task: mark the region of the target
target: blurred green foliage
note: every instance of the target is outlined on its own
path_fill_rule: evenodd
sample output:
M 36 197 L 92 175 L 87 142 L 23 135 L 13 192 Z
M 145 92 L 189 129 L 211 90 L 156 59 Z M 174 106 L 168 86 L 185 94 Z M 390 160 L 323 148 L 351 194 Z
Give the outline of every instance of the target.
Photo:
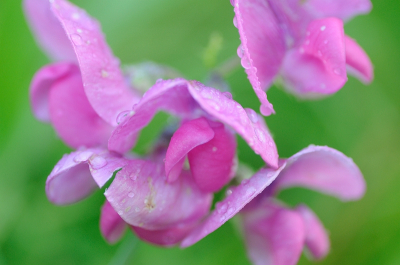
M 400 200 L 398 193 L 400 186 L 400 49 L 400 1 L 375 1 L 371 15 L 357 17 L 345 26 L 347 34 L 357 39 L 371 57 L 375 67 L 375 80 L 371 85 L 365 86 L 353 78 L 337 94 L 319 101 L 300 101 L 273 86 L 267 96 L 274 105 L 277 114 L 266 119 L 275 138 L 281 157 L 287 157 L 310 144 L 329 145 L 352 157 L 364 174 L 369 188 L 365 198 L 359 202 L 343 203 L 333 198 L 303 189 L 293 189 L 282 192 L 281 198 L 291 206 L 304 201 L 317 213 L 330 232 L 332 250 L 328 257 L 318 264 L 400 264 Z M 194 246 L 183 250 L 178 248 L 166 249 L 135 241 L 132 235 L 127 235 L 122 243 L 110 247 L 101 237 L 98 226 L 100 207 L 105 199 L 100 191 L 79 203 L 66 207 L 57 207 L 48 202 L 44 192 L 45 180 L 54 165 L 69 149 L 59 140 L 50 125 L 37 122 L 31 115 L 28 98 L 28 86 L 33 73 L 49 61 L 36 45 L 22 14 L 21 3 L 15 0 L 0 0 L 0 239 L 0 264 L 119 264 L 126 258 L 128 264 L 249 264 L 242 241 L 231 221 Z M 204 62 L 204 53 L 215 31 L 221 38 L 216 45 L 222 45 L 218 56 L 207 60 L 217 65 L 234 56 L 239 43 L 238 34 L 232 23 L 233 9 L 228 0 L 145 0 L 100 0 L 77 0 L 71 1 L 84 8 L 101 22 L 108 41 L 115 53 L 125 64 L 149 60 L 173 66 L 190 79 L 204 80 L 208 70 Z M 259 104 L 242 69 L 238 69 L 228 79 L 234 98 L 244 106 L 258 109 Z M 263 165 L 262 160 L 239 138 L 239 159 L 257 169 Z M 303 256 L 299 264 L 313 264 Z M 146 145 L 146 136 L 142 146 L 137 148 L 143 152 Z M 167 115 L 159 115 L 160 123 Z

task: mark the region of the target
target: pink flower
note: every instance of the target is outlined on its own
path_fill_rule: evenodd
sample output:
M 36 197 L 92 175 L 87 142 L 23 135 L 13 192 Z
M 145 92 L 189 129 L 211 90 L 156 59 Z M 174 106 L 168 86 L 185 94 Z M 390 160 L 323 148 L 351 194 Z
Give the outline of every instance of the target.
M 265 93 L 277 75 L 281 75 L 287 89 L 291 92 L 303 98 L 311 98 L 334 93 L 342 87 L 347 80 L 346 69 L 364 82 L 369 83 L 373 78 L 373 70 L 372 65 L 368 57 L 361 47 L 352 39 L 344 34 L 342 20 L 347 20 L 358 14 L 367 13 L 371 8 L 370 0 L 309 0 L 305 1 L 295 0 L 231 0 L 235 13 L 234 24 L 238 28 L 241 41 L 241 44 L 238 49 L 238 54 L 252 86 L 262 104 L 260 110 L 263 115 L 269 115 L 274 112 L 272 105 L 268 101 Z
M 279 169 L 263 168 L 249 179 L 245 179 L 240 185 L 228 190 L 227 196 L 205 220 L 182 241 L 181 246 L 186 247 L 195 243 L 216 229 L 240 211 L 240 215 L 249 256 L 254 264 L 270 264 L 285 265 L 296 264 L 304 245 L 308 248 L 312 256 L 317 259 L 323 258 L 329 250 L 329 239 L 322 224 L 312 211 L 305 206 L 299 206 L 294 210 L 288 209 L 273 198 L 282 189 L 297 186 L 311 188 L 335 196 L 343 201 L 356 200 L 362 197 L 365 191 L 365 182 L 361 173 L 352 160 L 341 153 L 328 147 L 310 146 L 286 160 L 281 160 Z

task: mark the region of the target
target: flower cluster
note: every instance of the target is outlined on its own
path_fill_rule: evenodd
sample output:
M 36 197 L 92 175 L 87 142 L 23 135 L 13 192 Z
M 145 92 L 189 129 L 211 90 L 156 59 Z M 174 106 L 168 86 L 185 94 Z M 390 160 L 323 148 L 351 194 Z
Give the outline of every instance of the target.
M 295 264 L 305 245 L 315 259 L 323 258 L 329 250 L 329 240 L 322 223 L 305 204 L 291 210 L 273 198 L 281 189 L 294 186 L 308 187 L 337 197 L 345 201 L 362 198 L 366 185 L 360 171 L 350 158 L 329 147 L 310 146 L 287 159 L 279 159 L 276 145 L 262 117 L 253 110 L 244 108 L 234 100 L 229 92 L 223 92 L 198 82 L 177 78 L 165 80 L 160 79 L 143 94 L 143 88 L 130 81 L 131 76 L 120 69 L 119 62 L 106 43 L 98 22 L 81 9 L 65 0 L 24 0 L 25 13 L 39 44 L 54 62 L 40 69 L 33 78 L 30 89 L 32 109 L 37 119 L 51 123 L 60 138 L 75 151 L 64 156 L 53 169 L 46 182 L 46 194 L 51 202 L 61 205 L 77 202 L 111 181 L 105 192 L 106 201 L 101 210 L 100 229 L 105 239 L 111 243 L 118 241 L 128 226 L 141 239 L 158 245 L 187 247 L 197 242 L 237 214 L 240 218 L 250 259 L 256 264 Z M 370 9 L 369 1 L 358 0 L 346 1 L 315 0 L 303 1 L 232 0 L 236 15 L 234 23 L 238 28 L 242 43 L 237 51 L 250 81 L 262 104 L 261 111 L 266 116 L 274 111 L 264 92 L 271 84 L 276 75 L 280 73 L 290 92 L 306 97 L 334 93 L 347 81 L 346 67 L 367 83 L 372 80 L 372 66 L 367 56 L 355 41 L 344 35 L 342 21 Z M 148 125 L 159 110 L 175 116 L 177 121 L 166 129 L 150 153 L 143 157 L 130 153 L 141 130 Z M 236 133 L 264 160 L 266 166 L 253 175 L 239 180 Z M 227 186 L 226 197 L 212 209 L 213 194 Z

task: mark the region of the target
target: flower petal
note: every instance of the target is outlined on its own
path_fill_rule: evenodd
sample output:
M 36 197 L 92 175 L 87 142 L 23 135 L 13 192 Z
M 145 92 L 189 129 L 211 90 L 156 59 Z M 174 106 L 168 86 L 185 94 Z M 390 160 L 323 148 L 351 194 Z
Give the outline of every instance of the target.
M 115 243 L 120 240 L 124 233 L 127 226 L 126 224 L 121 217 L 117 214 L 108 201 L 106 201 L 103 206 L 101 210 L 100 225 L 100 229 L 103 236 L 107 241 L 107 242 L 111 244 Z
M 237 213 L 247 204 L 275 180 L 284 166 L 275 171 L 267 168 L 262 169 L 249 179 L 244 181 L 238 186 L 228 190 L 227 197 L 216 205 L 216 209 L 192 232 L 181 242 L 181 247 L 187 247 L 194 244 L 218 228 Z
M 324 17 L 337 17 L 345 21 L 346 21 L 357 15 L 361 14 L 365 14 L 369 12 L 372 8 L 372 4 L 371 4 L 370 0 L 308 0 L 304 3 L 304 7 L 309 10 L 310 14 L 311 12 L 315 18 Z
M 278 265 L 296 265 L 303 248 L 305 237 L 305 229 L 302 217 L 297 212 L 285 208 L 275 203 L 266 201 L 257 208 L 252 211 L 243 213 L 242 215 L 244 233 L 248 254 L 254 265 L 267 265 L 271 264 Z
M 91 149 L 84 149 L 76 151 L 64 156 L 57 164 L 47 179 L 46 184 L 46 193 L 48 198 L 52 203 L 62 205 L 76 202 L 90 195 L 96 188 L 96 186 L 101 187 L 111 178 L 114 172 L 124 166 L 119 158 L 114 154 L 109 153 L 105 150 L 100 148 L 95 148 Z
M 370 83 L 373 78 L 373 67 L 371 62 L 368 56 L 362 48 L 355 40 L 345 35 L 346 57 L 346 62 L 348 71 L 355 76 L 365 83 Z
M 111 134 L 113 127 L 106 122 L 94 111 L 85 94 L 79 69 L 75 66 L 71 65 L 69 73 L 55 80 L 51 84 L 51 89 L 48 89 L 48 96 L 51 121 L 58 135 L 71 147 L 76 148 L 83 146 L 90 147 L 107 146 L 108 139 Z
M 236 0 L 233 2 L 235 15 L 234 24 L 238 27 L 241 43 L 238 49 L 238 54 L 241 59 L 242 65 L 245 69 L 251 84 L 262 105 L 261 109 L 262 115 L 269 115 L 274 112 L 273 107 L 268 101 L 264 91 L 269 88 L 275 76 L 278 72 L 286 50 L 286 46 L 284 36 L 282 30 L 268 1 L 260 0 Z
M 310 98 L 326 94 L 331 94 L 336 92 L 344 85 L 347 80 L 346 69 L 346 63 L 344 39 L 343 24 L 341 20 L 334 18 L 327 18 L 325 19 L 315 20 L 308 25 L 307 32 L 307 36 L 300 47 L 296 47 L 290 50 L 285 57 L 282 67 L 282 74 L 288 88 L 293 93 L 301 97 Z
M 30 86 L 30 99 L 32 110 L 34 114 L 37 119 L 43 122 L 50 122 L 49 96 L 49 92 L 52 87 L 56 81 L 62 78 L 70 73 L 74 67 L 74 64 L 68 63 L 57 63 L 49 65 L 43 67 L 38 71 L 37 71 L 32 80 Z
M 175 182 L 171 183 L 166 182 L 165 175 L 162 162 L 158 164 L 150 161 L 120 159 L 125 161 L 126 165 L 122 170 L 117 173 L 110 187 L 106 190 L 105 195 L 113 207 L 117 212 L 128 224 L 149 230 L 164 230 L 175 226 L 180 223 L 185 223 L 196 222 L 208 212 L 212 201 L 212 194 L 208 193 L 204 193 L 199 190 L 188 171 L 182 171 L 182 175 Z
M 202 117 L 197 119 L 186 122 L 174 133 L 172 137 L 166 153 L 165 160 L 165 170 L 168 181 L 171 182 L 175 181 L 179 176 L 181 172 L 184 160 L 189 151 L 196 147 L 205 143 L 211 140 L 214 136 L 214 132 L 208 123 L 207 119 Z
M 310 146 L 304 149 L 287 160 L 287 166 L 281 173 L 275 182 L 269 188 L 275 193 L 282 189 L 297 186 L 305 187 L 323 192 L 327 194 L 335 196 L 344 201 L 360 199 L 365 194 L 365 182 L 361 172 L 353 161 L 342 153 L 334 149 L 324 146 Z
M 24 0 L 23 4 L 25 15 L 30 27 L 33 32 L 38 43 L 51 59 L 57 61 L 78 62 L 72 46 L 60 23 L 51 10 L 49 0 Z
M 299 205 L 301 206 L 296 207 L 296 211 L 302 216 L 304 222 L 305 228 L 305 243 L 311 254 L 313 258 L 317 259 L 321 259 L 325 257 L 329 252 L 330 244 L 329 238 L 322 223 L 321 222 L 311 209 L 304 205 Z
M 236 163 L 235 159 L 236 149 L 236 139 L 233 133 L 225 128 L 224 125 L 218 122 L 214 122 L 212 125 L 212 129 L 215 136 L 209 141 L 196 147 L 188 153 L 188 159 L 193 177 L 199 188 L 205 192 L 215 192 L 219 190 L 232 179 L 235 173 L 235 169 Z
M 85 91 L 90 103 L 98 114 L 105 120 L 112 125 L 117 125 L 116 118 L 120 112 L 131 109 L 132 105 L 137 102 L 138 99 L 125 83 L 122 73 L 119 68 L 119 60 L 114 57 L 104 38 L 98 22 L 92 18 L 83 10 L 64 0 L 54 0 L 50 1 L 53 12 L 62 25 L 74 49 L 79 62 Z
M 189 90 L 192 96 L 205 111 L 220 121 L 232 127 L 237 133 L 241 135 L 246 142 L 250 145 L 255 152 L 261 156 L 266 163 L 272 167 L 277 168 L 278 166 L 278 155 L 276 146 L 269 131 L 264 122 L 264 119 L 258 115 L 251 109 L 245 109 L 238 103 L 230 98 L 225 96 L 225 94 L 215 89 L 207 87 L 196 81 L 191 81 L 189 84 Z

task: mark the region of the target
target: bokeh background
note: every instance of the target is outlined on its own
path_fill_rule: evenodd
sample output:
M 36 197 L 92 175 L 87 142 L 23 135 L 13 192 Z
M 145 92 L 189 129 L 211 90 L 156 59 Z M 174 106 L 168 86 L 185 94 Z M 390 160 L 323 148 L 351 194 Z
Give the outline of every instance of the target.
M 271 88 L 267 96 L 274 105 L 277 114 L 266 118 L 282 157 L 288 157 L 310 144 L 327 145 L 337 149 L 354 159 L 364 174 L 368 187 L 366 196 L 360 201 L 348 203 L 314 192 L 298 188 L 284 191 L 279 197 L 291 206 L 303 201 L 316 212 L 330 232 L 332 248 L 327 258 L 317 264 L 400 264 L 400 71 L 400 2 L 375 0 L 372 14 L 355 18 L 345 26 L 346 33 L 356 39 L 369 54 L 375 67 L 375 80 L 367 87 L 351 77 L 343 89 L 331 97 L 318 101 L 300 101 L 276 87 Z M 100 207 L 105 200 L 101 191 L 74 205 L 63 207 L 53 206 L 46 198 L 44 188 L 46 177 L 63 154 L 70 151 L 57 137 L 51 126 L 36 121 L 31 113 L 28 98 L 28 87 L 34 72 L 49 61 L 36 45 L 23 16 L 20 0 L 0 0 L 0 264 L 249 264 L 242 240 L 233 222 L 229 222 L 194 246 L 183 250 L 176 248 L 164 249 L 140 242 L 128 231 L 120 244 L 110 246 L 101 237 L 98 226 Z M 204 80 L 209 70 L 210 63 L 205 63 L 204 52 L 212 36 L 222 37 L 222 45 L 215 62 L 219 64 L 234 56 L 239 43 L 238 34 L 232 23 L 234 12 L 228 0 L 72 0 L 101 22 L 108 41 L 115 54 L 126 64 L 149 60 L 173 66 L 190 79 Z M 235 99 L 244 106 L 258 109 L 259 104 L 242 69 L 238 68 L 227 79 Z M 239 158 L 256 169 L 262 166 L 262 160 L 239 139 Z M 154 136 L 163 122 L 161 115 L 145 130 Z M 303 255 L 299 264 L 314 264 Z M 143 140 L 140 148 L 144 149 L 149 143 Z

